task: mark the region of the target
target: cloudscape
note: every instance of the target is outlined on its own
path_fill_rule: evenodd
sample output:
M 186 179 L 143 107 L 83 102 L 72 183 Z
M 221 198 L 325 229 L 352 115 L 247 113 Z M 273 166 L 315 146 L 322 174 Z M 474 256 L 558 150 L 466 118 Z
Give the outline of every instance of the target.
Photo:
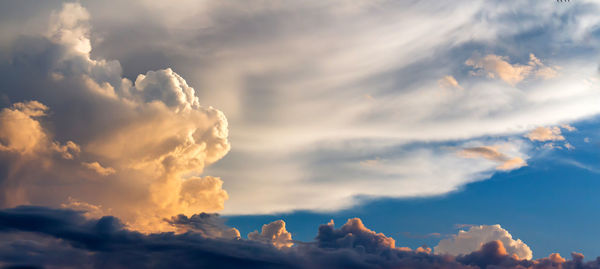
M 0 1 L 0 268 L 541 268 L 600 268 L 598 198 L 600 166 L 600 2 L 595 0 L 457 1 L 214 1 L 210 0 L 156 1 Z

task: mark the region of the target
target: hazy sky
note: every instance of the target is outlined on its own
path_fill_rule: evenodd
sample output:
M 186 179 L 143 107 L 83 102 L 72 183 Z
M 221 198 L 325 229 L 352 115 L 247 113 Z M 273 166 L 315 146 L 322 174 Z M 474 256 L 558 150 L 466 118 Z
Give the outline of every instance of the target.
M 600 2 L 595 0 L 562 2 L 547 0 L 513 1 L 187 1 L 110 1 L 0 1 L 0 227 L 0 235 L 8 242 L 0 246 L 0 267 L 21 264 L 16 245 L 32 242 L 39 248 L 62 246 L 60 256 L 72 252 L 91 268 L 130 266 L 126 250 L 117 250 L 124 258 L 110 265 L 97 262 L 110 252 L 77 236 L 69 237 L 49 226 L 26 226 L 23 220 L 47 218 L 93 237 L 101 228 L 150 247 L 160 238 L 178 250 L 179 242 L 188 242 L 207 254 L 189 264 L 269 267 L 244 260 L 253 255 L 243 251 L 234 259 L 220 251 L 227 249 L 261 253 L 259 261 L 284 267 L 301 260 L 311 261 L 297 266 L 311 268 L 416 266 L 416 261 L 451 268 L 470 266 L 575 266 L 582 252 L 587 258 L 600 256 L 597 209 L 600 167 L 600 71 Z M 73 265 L 41 255 L 33 265 L 68 267 Z M 336 263 L 347 259 L 342 249 L 351 248 L 352 264 Z M 161 256 L 161 266 L 169 266 L 169 259 Z M 390 252 L 402 258 L 389 260 Z M 99 245 L 117 244 L 110 240 Z

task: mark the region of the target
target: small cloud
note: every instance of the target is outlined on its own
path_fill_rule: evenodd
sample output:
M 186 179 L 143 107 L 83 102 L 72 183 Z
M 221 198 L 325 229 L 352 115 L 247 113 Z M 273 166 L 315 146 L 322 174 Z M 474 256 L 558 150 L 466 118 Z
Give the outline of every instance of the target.
M 557 76 L 557 71 L 558 67 L 550 67 L 543 64 L 541 60 L 537 58 L 534 54 L 530 54 L 530 60 L 527 65 L 515 64 L 509 63 L 508 57 L 499 56 L 494 54 L 489 54 L 484 57 L 474 56 L 468 59 L 465 64 L 474 68 L 477 71 L 469 72 L 473 75 L 486 75 L 490 78 L 499 78 L 513 86 L 532 75 L 538 78 L 547 79 L 553 78 Z
M 571 150 L 575 149 L 575 147 L 569 143 L 567 141 L 564 145 L 566 149 Z
M 263 224 L 261 232 L 255 231 L 248 234 L 248 239 L 267 243 L 272 244 L 278 248 L 286 247 L 290 247 L 293 245 L 291 233 L 288 232 L 285 227 L 285 222 L 282 220 L 278 220 L 264 225 Z
M 105 209 L 100 205 L 96 205 L 85 202 L 74 198 L 69 196 L 67 202 L 61 204 L 61 207 L 75 210 L 84 212 L 83 215 L 88 218 L 100 218 L 104 216 L 110 215 L 112 212 L 111 208 Z
M 584 140 L 585 143 L 590 143 L 590 138 L 589 137 L 585 137 Z
M 75 143 L 72 141 L 67 141 L 66 145 L 61 145 L 57 142 L 56 141 L 52 143 L 51 148 L 53 150 L 56 152 L 61 154 L 62 158 L 66 159 L 71 160 L 73 159 L 75 155 L 79 154 L 81 151 L 80 146 Z
M 116 173 L 116 170 L 110 167 L 103 167 L 100 163 L 96 162 L 91 162 L 89 163 L 85 162 L 80 163 L 85 167 L 96 172 L 97 173 L 101 175 L 106 176 Z
M 507 171 L 519 168 L 527 165 L 527 164 L 523 159 L 519 157 L 515 157 L 504 162 L 500 165 L 496 167 L 497 170 L 506 171 Z
M 561 149 L 565 148 L 571 150 L 575 148 L 573 145 L 566 141 L 565 137 L 562 134 L 562 129 L 569 131 L 569 132 L 576 131 L 576 128 L 568 124 L 564 124 L 559 127 L 558 126 L 548 127 L 538 127 L 534 129 L 524 136 L 528 138 L 530 141 L 548 142 L 541 146 L 545 149 Z M 563 145 L 558 145 L 555 141 L 564 141 Z
M 498 170 L 507 171 L 519 168 L 528 165 L 522 158 L 518 157 L 512 158 L 503 153 L 499 152 L 497 146 L 481 146 L 479 147 L 475 147 L 465 148 L 459 151 L 458 155 L 464 158 L 482 158 L 486 159 L 500 163 L 496 168 Z
M 570 132 L 578 130 L 576 128 L 568 124 L 562 124 L 561 127 L 562 128 Z
M 450 89 L 452 88 L 459 89 L 463 89 L 459 84 L 455 78 L 453 76 L 447 75 L 438 81 L 440 87 L 442 88 L 446 88 Z
M 538 127 L 533 130 L 524 136 L 530 140 L 533 141 L 542 141 L 540 142 L 549 141 L 560 141 L 565 140 L 564 136 L 562 136 L 560 127 L 553 126 L 555 127 Z

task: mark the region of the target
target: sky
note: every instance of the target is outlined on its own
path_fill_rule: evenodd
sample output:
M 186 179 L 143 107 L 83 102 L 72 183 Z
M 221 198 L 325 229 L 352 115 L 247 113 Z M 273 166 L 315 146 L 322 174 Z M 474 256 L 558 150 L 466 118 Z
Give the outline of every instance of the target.
M 145 268 L 187 267 L 292 268 L 599 268 L 600 254 L 597 211 L 600 167 L 600 2 L 595 0 L 560 2 L 550 0 L 504 1 L 209 1 L 23 1 L 0 1 L 0 239 L 0 267 L 5 268 Z

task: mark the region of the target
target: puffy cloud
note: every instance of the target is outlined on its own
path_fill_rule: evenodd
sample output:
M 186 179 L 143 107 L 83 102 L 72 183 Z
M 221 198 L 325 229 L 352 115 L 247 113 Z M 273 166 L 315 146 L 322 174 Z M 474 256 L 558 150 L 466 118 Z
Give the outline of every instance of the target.
M 536 77 L 540 77 L 546 79 L 554 78 L 557 74 L 556 67 L 546 67 L 532 52 L 530 55 L 530 60 L 527 65 L 513 64 L 509 63 L 508 57 L 504 57 L 492 54 L 487 55 L 483 57 L 475 56 L 468 59 L 465 64 L 474 68 L 479 71 L 483 71 L 488 77 L 493 78 L 498 77 L 509 84 L 514 85 L 520 82 L 534 73 Z
M 52 40 L 58 43 L 63 44 L 77 53 L 86 54 L 92 50 L 90 39 L 87 37 L 89 29 L 88 21 L 90 18 L 89 12 L 78 3 L 64 3 L 62 9 L 58 12 L 53 12 L 49 26 L 48 37 Z
M 15 103 L 12 108 L 4 108 L 0 113 L 0 150 L 5 151 L 17 152 L 23 154 L 31 154 L 39 149 L 46 142 L 47 137 L 38 120 L 33 117 L 44 116 L 47 107 L 36 101 L 25 103 Z
M 562 136 L 560 128 L 556 126 L 552 127 L 541 127 L 541 126 L 536 128 L 527 134 L 526 133 L 526 137 L 532 141 L 556 141 L 565 140 L 564 136 Z
M 482 225 L 478 226 L 473 226 L 467 231 L 460 230 L 458 234 L 450 238 L 441 240 L 438 245 L 433 248 L 436 254 L 463 255 L 476 251 L 483 247 L 482 251 L 485 252 L 490 248 L 498 251 L 497 256 L 515 255 L 519 259 L 532 259 L 532 250 L 519 239 L 513 240 L 512 235 L 506 230 L 499 225 Z M 495 245 L 484 247 L 487 242 L 498 241 Z
M 135 89 L 137 92 L 145 102 L 151 102 L 155 100 L 161 101 L 168 106 L 183 110 L 200 107 L 198 98 L 195 94 L 195 91 L 192 87 L 188 86 L 186 81 L 180 76 L 168 68 L 168 69 L 156 71 L 150 71 L 145 74 L 146 75 L 140 74 L 135 81 Z
M 290 247 L 293 245 L 291 233 L 288 232 L 285 227 L 285 222 L 282 220 L 277 220 L 267 224 L 263 225 L 261 232 L 255 231 L 248 234 L 248 239 L 258 241 L 264 242 L 272 244 L 278 248 L 285 247 Z
M 381 233 L 377 233 L 365 227 L 361 220 L 358 218 L 354 218 L 349 220 L 339 229 L 335 229 L 333 221 L 319 227 L 319 232 L 316 238 L 319 247 L 324 248 L 331 248 L 335 249 L 344 248 L 360 248 L 369 253 L 379 253 L 379 252 L 395 248 L 395 239 L 388 237 Z
M 526 78 L 531 72 L 533 68 L 528 65 L 510 64 L 507 60 L 507 58 L 492 54 L 481 57 L 475 57 L 468 59 L 465 63 L 466 65 L 471 66 L 477 69 L 483 70 L 488 77 L 493 78 L 497 76 L 501 79 L 512 85 L 514 85 L 519 82 Z
M 230 150 L 227 120 L 222 112 L 212 107 L 201 106 L 196 92 L 181 76 L 169 69 L 148 72 L 138 76 L 135 82 L 123 77 L 119 62 L 91 58 L 90 13 L 78 3 L 66 3 L 60 11 L 52 13 L 48 30 L 41 35 L 20 38 L 21 45 L 11 52 L 10 67 L 0 65 L 1 70 L 6 70 L 9 80 L 2 83 L 10 89 L 2 93 L 6 99 L 18 101 L 0 111 L 0 171 L 4 176 L 2 183 L 2 206 L 25 204 L 62 206 L 93 211 L 89 215 L 113 214 L 122 219 L 127 227 L 146 232 L 175 229 L 163 220 L 179 214 L 190 215 L 221 210 L 228 195 L 222 188 L 222 182 L 218 177 L 200 176 L 206 166 L 222 158 Z
M 464 148 L 458 152 L 459 156 L 466 158 L 484 158 L 495 162 L 500 163 L 496 168 L 496 169 L 504 171 L 516 169 L 528 165 L 521 157 L 516 157 L 512 158 L 500 152 L 498 146 L 480 146 L 478 147 L 474 147 Z

